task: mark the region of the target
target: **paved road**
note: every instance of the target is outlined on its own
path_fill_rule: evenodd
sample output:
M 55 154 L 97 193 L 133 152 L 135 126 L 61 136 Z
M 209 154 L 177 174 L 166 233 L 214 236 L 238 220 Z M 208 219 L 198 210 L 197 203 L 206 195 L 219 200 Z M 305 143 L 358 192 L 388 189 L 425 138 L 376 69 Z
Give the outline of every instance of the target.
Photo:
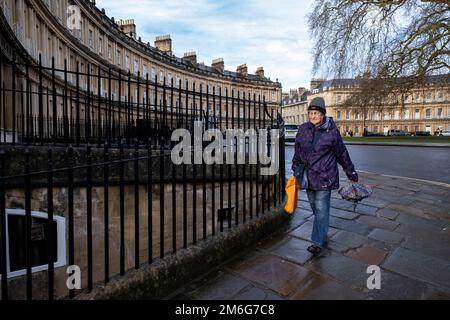
M 416 147 L 384 146 L 352 145 L 348 145 L 347 147 L 357 170 L 372 172 L 382 174 L 407 177 L 426 180 L 450 183 L 450 148 Z M 290 168 L 294 150 L 293 144 L 286 146 L 286 163 L 287 175 L 291 174 Z

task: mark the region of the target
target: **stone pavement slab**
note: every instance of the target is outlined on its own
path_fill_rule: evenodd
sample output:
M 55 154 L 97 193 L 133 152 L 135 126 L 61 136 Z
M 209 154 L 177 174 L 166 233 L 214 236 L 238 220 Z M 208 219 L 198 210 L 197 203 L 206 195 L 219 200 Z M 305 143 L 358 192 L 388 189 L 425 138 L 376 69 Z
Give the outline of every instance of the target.
M 308 219 L 309 217 L 313 215 L 313 211 L 312 213 L 311 208 L 309 205 L 309 203 L 305 204 L 305 202 L 301 201 L 297 202 L 302 205 L 301 206 L 299 205 L 296 210 L 294 214 L 294 216 L 299 216 L 304 219 Z M 308 208 L 304 208 L 302 207 L 307 207 L 305 206 L 309 206 Z
M 283 232 L 279 232 L 281 233 L 273 234 L 257 243 L 256 248 L 259 251 L 268 252 L 279 245 L 286 240 L 286 234 Z M 253 251 L 251 251 L 255 254 L 259 252 Z
M 301 238 L 306 240 L 310 240 L 311 238 L 312 230 L 313 226 L 313 222 L 311 221 L 306 221 L 306 222 L 296 229 L 291 232 L 290 234 L 295 237 Z
M 312 209 L 310 204 L 307 200 L 305 201 L 302 200 L 297 202 L 297 210 L 301 213 L 303 213 L 311 215 L 312 213 Z
M 402 224 L 395 231 L 405 236 L 405 240 L 401 246 L 408 249 L 431 256 L 446 260 L 450 260 L 450 234 L 446 231 L 428 227 L 421 228 L 420 226 Z
M 382 229 L 375 229 L 367 236 L 370 238 L 384 242 L 389 243 L 395 244 L 399 244 L 404 238 L 400 233 Z
M 379 300 L 392 299 L 398 300 L 405 299 L 410 299 L 414 300 L 419 299 L 424 299 L 426 293 L 428 289 L 428 285 L 426 283 L 419 280 L 409 278 L 381 268 L 381 289 L 368 291 L 369 296 L 373 299 Z
M 271 292 L 252 285 L 249 285 L 249 286 L 242 290 L 237 294 L 230 299 L 233 300 L 238 300 L 242 301 L 247 300 L 280 300 L 284 299 L 282 297 Z
M 310 243 L 314 217 L 304 192 L 300 193 L 299 208 L 286 227 L 264 240 L 253 248 L 247 248 L 248 254 L 239 256 L 187 287 L 174 298 L 185 299 L 225 299 L 248 300 L 281 299 L 450 299 L 450 187 L 366 173 L 360 175 L 375 186 L 373 197 L 365 200 L 353 213 L 353 204 L 341 199 L 337 192 L 333 190 L 328 247 L 319 256 L 313 257 L 306 249 Z M 368 265 L 378 265 L 381 269 L 381 290 L 369 290 L 366 285 Z
M 299 227 L 294 230 L 290 233 L 290 235 L 309 241 L 311 240 L 312 231 L 313 227 L 313 221 L 308 220 Z M 329 239 L 331 237 L 339 231 L 338 229 L 331 227 L 329 227 L 328 234 Z
M 423 240 L 413 237 L 409 237 L 400 245 L 404 248 L 433 257 L 445 260 L 450 261 L 450 241 L 449 236 L 442 235 L 441 239 L 439 241 L 441 245 L 437 246 L 435 241 L 426 239 L 427 240 Z
M 350 232 L 343 230 L 341 230 L 332 237 L 331 239 L 336 242 L 344 245 L 349 248 L 356 248 L 361 246 L 366 242 L 366 238 L 358 234 Z
M 347 256 L 360 261 L 368 265 L 379 265 L 383 261 L 387 254 L 387 252 L 373 246 L 367 245 L 365 245 L 361 247 L 347 252 L 346 255 Z
M 399 225 L 399 223 L 398 222 L 394 222 L 384 218 L 368 216 L 360 216 L 356 221 L 358 222 L 374 228 L 378 228 L 383 229 L 392 230 L 396 229 Z
M 398 246 L 399 248 L 399 244 L 395 244 L 389 243 L 384 242 L 370 238 L 368 238 L 368 240 L 366 243 L 366 245 L 370 245 L 371 246 L 387 252 L 393 252 Z
M 443 220 L 447 223 L 450 223 L 450 215 L 449 217 L 450 209 L 450 202 L 446 202 L 431 200 L 421 200 L 417 199 L 410 205 L 417 209 L 422 210 L 424 214 L 423 214 L 425 218 L 432 219 L 436 219 Z
M 354 206 L 353 204 L 348 201 L 342 199 L 338 199 L 332 198 L 331 201 L 331 207 L 343 210 L 353 210 Z
M 421 190 L 421 184 L 409 181 L 399 184 L 395 185 L 396 188 L 410 192 L 417 192 Z
M 308 201 L 307 193 L 304 191 L 300 191 L 298 194 L 298 199 L 304 201 Z
M 284 259 L 295 262 L 302 265 L 308 261 L 313 257 L 312 254 L 307 251 L 307 249 L 312 243 L 293 237 L 292 238 L 288 238 L 288 240 L 282 243 L 270 252 L 274 254 L 283 258 Z
M 248 282 L 242 279 L 230 274 L 224 274 L 220 276 L 220 277 L 200 288 L 195 292 L 191 294 L 194 299 L 207 300 L 229 300 L 249 286 Z
M 423 210 L 413 207 L 411 204 L 405 205 L 394 203 L 392 203 L 385 208 L 390 209 L 397 211 L 401 214 L 404 213 L 408 215 L 408 216 L 413 215 L 420 217 L 424 217 L 424 213 Z
M 360 216 L 358 215 L 360 214 L 353 212 L 344 210 L 333 208 L 331 208 L 330 211 L 330 215 L 339 218 L 349 220 L 353 220 Z
M 328 250 L 335 251 L 340 253 L 344 253 L 349 250 L 350 250 L 350 248 L 340 243 L 336 242 L 331 239 L 330 239 L 327 246 Z
M 432 257 L 402 248 L 397 248 L 382 265 L 384 268 L 411 278 L 417 279 L 437 286 L 438 287 L 442 286 L 446 287 L 450 287 L 450 262 Z
M 404 225 L 408 225 L 413 226 L 417 228 L 424 229 L 428 229 L 429 231 L 440 232 L 446 227 L 448 226 L 448 223 L 440 220 L 421 217 L 413 214 L 400 213 L 396 220 L 398 222 Z
M 314 277 L 307 283 L 294 294 L 291 298 L 293 300 L 361 300 L 365 299 L 367 295 L 357 291 L 349 288 L 333 280 L 327 279 L 323 277 Z
M 371 216 L 376 216 L 376 213 L 378 209 L 377 207 L 374 207 L 362 204 L 358 204 L 356 207 L 355 212 L 359 214 Z
M 410 205 L 414 200 L 414 198 L 398 195 L 394 192 L 388 192 L 381 190 L 378 193 L 378 198 L 383 200 L 387 202 L 389 202 L 389 204 L 398 204 L 406 206 Z
M 375 198 L 377 197 L 373 195 L 369 198 L 365 199 L 361 201 L 361 205 L 362 204 L 369 206 L 375 207 L 379 209 L 386 207 L 389 203 L 388 201 L 385 201 L 381 199 Z
M 381 209 L 376 212 L 377 216 L 378 216 L 389 219 L 390 220 L 395 220 L 399 214 L 399 212 L 393 209 L 386 208 L 382 208 L 384 209 Z
M 421 191 L 423 192 L 417 192 L 417 194 L 415 196 L 416 200 L 420 201 L 421 200 L 426 203 L 432 203 L 430 204 L 437 203 L 443 203 L 442 195 L 444 194 L 440 193 L 431 193 L 425 192 Z
M 333 228 L 345 230 L 351 232 L 357 233 L 361 235 L 367 235 L 372 229 L 372 228 L 364 224 L 355 221 L 351 221 L 338 218 L 330 216 L 330 226 L 335 227 Z
M 261 255 L 249 260 L 244 261 L 233 270 L 236 273 L 249 280 L 264 286 L 270 289 L 281 296 L 286 297 L 292 293 L 302 282 L 304 278 L 312 272 L 305 268 L 277 257 L 270 255 Z
M 401 198 L 410 195 L 414 194 L 415 190 L 405 190 L 405 188 L 402 188 L 398 186 L 402 184 L 396 181 L 398 179 L 394 179 L 387 183 L 381 184 L 377 186 L 377 189 L 383 190 L 385 194 L 389 194 L 394 196 L 398 198 Z
M 420 191 L 425 193 L 438 195 L 446 197 L 445 196 L 449 194 L 448 193 L 449 191 L 447 187 L 429 184 L 422 184 L 420 190 Z
M 299 216 L 293 216 L 288 223 L 286 227 L 286 232 L 290 232 L 290 231 L 294 230 L 309 220 L 307 220 L 304 219 Z
M 416 224 L 411 224 L 401 223 L 398 228 L 395 229 L 395 231 L 409 238 L 410 237 L 417 238 L 415 239 L 426 241 L 433 241 L 437 242 L 441 237 L 447 233 L 444 230 L 431 226 Z
M 356 260 L 330 251 L 328 255 L 324 254 L 315 258 L 305 265 L 305 267 L 318 273 L 327 275 L 337 280 L 337 281 L 346 283 L 353 287 L 362 289 L 366 288 L 367 272 L 366 274 L 367 265 Z

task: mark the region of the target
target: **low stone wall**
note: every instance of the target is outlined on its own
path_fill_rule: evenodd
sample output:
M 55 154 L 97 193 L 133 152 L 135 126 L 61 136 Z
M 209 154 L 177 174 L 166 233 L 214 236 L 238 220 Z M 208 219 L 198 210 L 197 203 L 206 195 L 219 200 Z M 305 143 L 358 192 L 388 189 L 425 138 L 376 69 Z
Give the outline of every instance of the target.
M 174 165 L 171 160 L 170 151 L 166 150 L 164 154 L 160 154 L 159 150 L 148 151 L 140 148 L 137 152 L 138 164 L 138 175 L 139 183 L 146 184 L 149 171 L 154 183 L 158 183 L 162 179 L 167 182 L 175 181 L 180 182 L 194 180 L 194 165 Z M 5 176 L 16 176 L 25 174 L 26 160 L 25 152 L 29 153 L 30 163 L 30 172 L 42 172 L 32 176 L 31 183 L 32 187 L 47 187 L 47 178 L 45 172 L 48 166 L 48 148 L 33 146 L 26 147 L 20 146 L 13 147 L 5 146 L 0 146 L 0 152 L 4 153 L 5 165 L 3 169 Z M 52 153 L 52 163 L 53 169 L 68 169 L 71 165 L 73 168 L 74 184 L 80 186 L 86 186 L 87 175 L 86 166 L 88 160 L 87 148 L 73 148 L 71 153 L 70 149 L 65 147 L 51 147 Z M 120 165 L 119 160 L 123 159 L 124 175 L 123 183 L 127 184 L 135 182 L 134 168 L 135 150 L 126 148 L 121 156 L 120 150 L 116 148 L 107 149 L 109 165 L 108 170 L 109 185 L 118 185 L 120 181 Z M 91 161 L 92 165 L 92 185 L 104 186 L 104 148 L 91 147 Z M 236 172 L 239 179 L 255 177 L 257 172 L 257 165 L 223 165 L 223 172 L 224 179 L 230 178 L 236 180 Z M 219 165 L 205 165 L 205 181 L 218 181 L 221 173 Z M 55 186 L 61 185 L 66 187 L 68 180 L 68 170 L 61 170 L 54 173 L 53 178 Z M 25 180 L 21 177 L 5 181 L 7 186 L 23 186 Z M 203 165 L 195 165 L 196 174 L 196 181 L 201 182 Z M 151 154 L 151 161 L 146 160 Z
M 114 279 L 105 286 L 99 286 L 90 292 L 85 292 L 78 295 L 75 299 L 82 300 L 96 300 L 119 299 L 127 300 L 136 299 L 161 299 L 176 289 L 215 267 L 244 249 L 250 247 L 263 238 L 279 229 L 290 217 L 284 213 L 281 206 L 256 219 L 239 226 L 225 231 L 210 239 L 198 243 L 154 263 L 144 265 L 141 269 L 128 272 L 125 276 Z
M 235 241 L 245 247 L 273 228 L 267 219 L 260 222 L 242 225 L 245 213 L 247 223 L 250 217 L 250 206 L 254 218 L 266 208 L 273 205 L 273 200 L 266 201 L 273 198 L 275 191 L 271 180 L 259 181 L 248 179 L 250 168 L 236 181 L 234 175 L 229 182 L 226 177 L 228 170 L 224 168 L 224 180 L 222 191 L 218 179 L 220 171 L 216 172 L 214 187 L 211 181 L 212 168 L 208 167 L 209 176 L 203 193 L 203 181 L 198 181 L 196 185 L 196 203 L 194 207 L 194 185 L 191 180 L 185 184 L 176 181 L 174 190 L 171 182 L 166 182 L 163 187 L 164 207 L 160 205 L 161 187 L 159 183 L 152 184 L 149 191 L 149 186 L 146 182 L 147 172 L 141 175 L 138 188 L 139 220 L 139 262 L 144 270 L 158 270 L 162 268 L 160 272 L 174 272 L 184 279 L 196 274 L 196 270 L 204 270 L 203 266 L 188 266 L 195 263 L 211 260 L 207 265 L 214 265 L 240 249 L 233 244 L 228 243 L 229 232 L 227 218 L 222 222 L 227 235 L 221 234 L 219 228 L 218 211 L 221 207 L 221 191 L 223 195 L 223 208 L 234 208 L 231 212 L 232 234 L 236 233 L 240 235 Z M 105 209 L 102 170 L 93 170 L 92 208 L 93 286 L 104 284 L 105 264 Z M 81 268 L 81 288 L 87 288 L 87 201 L 86 176 L 84 170 L 78 169 L 74 175 L 78 181 L 74 188 L 74 264 Z M 109 245 L 109 273 L 111 278 L 117 277 L 120 273 L 120 188 L 117 182 L 117 172 L 110 173 L 111 184 L 108 189 Z M 66 265 L 55 269 L 55 297 L 64 299 L 68 295 L 66 270 L 69 264 L 68 256 L 69 248 L 68 201 L 67 174 L 59 173 L 53 191 L 54 215 L 66 218 Z M 135 187 L 133 181 L 133 167 L 125 169 L 124 194 L 124 221 L 125 271 L 133 270 L 135 266 Z M 32 178 L 31 201 L 31 211 L 48 213 L 48 190 L 45 186 L 47 175 L 43 174 Z M 20 178 L 6 184 L 5 200 L 7 209 L 25 209 L 25 191 Z M 48 286 L 47 271 L 33 273 L 33 299 L 48 299 Z M 17 148 L 6 153 L 10 160 L 7 164 L 7 175 L 20 174 L 24 167 L 23 158 L 24 149 Z M 9 299 L 24 299 L 26 291 L 26 278 L 22 277 L 8 279 Z M 44 170 L 46 154 L 42 149 L 36 148 L 31 151 L 33 155 L 32 172 Z M 176 250 L 183 248 L 184 242 L 184 224 L 186 224 L 187 249 L 181 258 L 172 257 L 174 229 L 176 237 Z M 55 152 L 55 168 L 64 168 L 67 164 L 66 149 L 62 148 Z M 161 217 L 164 218 L 163 232 L 164 250 L 164 259 L 159 262 L 161 238 Z M 195 219 L 197 241 L 202 243 L 201 249 L 193 244 L 194 215 Z M 151 281 L 161 281 L 164 288 L 172 287 L 162 275 Z M 152 168 L 152 177 L 156 180 L 160 175 L 158 165 Z M 75 164 L 83 166 L 85 156 L 80 154 Z M 205 260 L 202 253 L 205 248 L 213 256 Z M 203 216 L 203 199 L 206 203 L 206 220 Z M 183 203 L 184 188 L 186 188 L 186 209 Z M 101 151 L 97 150 L 97 159 L 91 162 L 99 162 Z M 154 262 L 150 265 L 145 265 L 151 255 Z M 182 259 L 183 265 L 174 266 L 173 263 Z M 203 229 L 205 225 L 207 241 L 203 240 Z M 149 297 L 159 296 L 155 288 Z M 235 232 L 236 212 L 239 225 Z M 177 167 L 177 180 L 182 178 Z M 175 194 L 175 207 L 171 204 Z M 178 285 L 176 275 L 173 285 Z M 175 208 L 175 222 L 172 216 Z M 187 213 L 185 222 L 184 215 L 185 209 Z M 216 236 L 212 238 L 213 228 Z M 147 206 L 151 202 L 151 211 Z M 212 206 L 213 193 L 215 202 Z M 257 234 L 246 235 L 245 232 Z M 199 255 L 198 260 L 192 256 Z M 165 265 L 169 270 L 163 271 Z M 236 202 L 236 188 L 238 195 Z M 192 167 L 188 171 L 192 173 Z M 208 244 L 212 240 L 214 244 Z
M 161 221 L 160 194 L 160 186 L 155 184 L 152 188 L 152 208 L 151 231 L 148 218 L 148 190 L 146 186 L 140 186 L 139 191 L 139 258 L 141 263 L 147 261 L 151 253 L 153 259 L 160 257 Z M 81 270 L 82 289 L 87 286 L 87 215 L 86 188 L 74 188 L 74 221 L 75 265 L 79 266 Z M 105 269 L 104 258 L 105 254 L 104 243 L 104 207 L 103 188 L 95 187 L 92 191 L 92 206 L 93 280 L 97 284 L 103 282 Z M 109 271 L 111 276 L 119 275 L 120 271 L 120 196 L 119 187 L 109 187 Z M 135 261 L 135 223 L 134 186 L 125 186 L 124 232 L 125 240 L 125 270 L 134 269 Z M 198 186 L 197 192 L 197 206 L 193 208 L 193 187 L 190 183 L 186 189 L 186 207 L 187 215 L 186 219 L 187 241 L 189 247 L 193 242 L 193 227 L 194 213 L 196 216 L 196 232 L 198 241 L 203 238 L 203 186 Z M 164 255 L 172 254 L 173 250 L 173 223 L 172 186 L 166 184 L 164 192 L 164 206 L 162 213 L 164 220 Z M 176 184 L 176 218 L 175 222 L 176 248 L 182 248 L 184 231 L 183 184 Z M 244 188 L 242 181 L 238 186 L 238 218 L 240 225 L 243 221 L 244 203 L 246 207 L 246 219 L 249 220 L 250 202 L 253 202 L 253 216 L 256 217 L 256 196 L 250 197 L 249 181 Z M 67 188 L 55 188 L 53 194 L 55 215 L 66 217 L 66 245 L 68 254 L 68 210 L 67 206 L 68 196 Z M 12 189 L 6 191 L 6 209 L 24 209 L 25 205 L 24 191 L 20 189 Z M 47 212 L 47 189 L 40 188 L 32 190 L 31 211 Z M 207 236 L 211 237 L 213 227 L 212 184 L 206 184 L 206 217 L 205 221 Z M 66 280 L 67 276 L 65 272 L 68 264 L 64 267 L 55 269 L 55 295 L 63 297 L 67 294 Z M 37 290 L 32 296 L 37 299 L 46 299 L 46 288 L 47 278 L 45 270 L 43 275 L 34 274 L 33 286 Z M 223 202 L 223 208 L 231 207 L 235 208 L 232 212 L 232 224 L 235 225 L 236 203 L 235 199 L 236 183 L 231 183 L 231 200 L 228 204 L 228 183 L 223 186 L 224 197 Z M 10 297 L 19 299 L 24 298 L 24 277 L 9 280 Z M 215 234 L 219 234 L 218 208 L 220 210 L 220 186 L 215 182 L 215 193 L 214 224 Z M 152 249 L 150 254 L 148 243 L 150 233 L 152 238 Z M 224 229 L 228 228 L 228 220 L 223 220 Z M 263 201 L 262 205 L 267 208 L 267 202 Z M 256 183 L 253 181 L 253 189 L 256 190 Z M 260 192 L 264 186 L 260 185 Z

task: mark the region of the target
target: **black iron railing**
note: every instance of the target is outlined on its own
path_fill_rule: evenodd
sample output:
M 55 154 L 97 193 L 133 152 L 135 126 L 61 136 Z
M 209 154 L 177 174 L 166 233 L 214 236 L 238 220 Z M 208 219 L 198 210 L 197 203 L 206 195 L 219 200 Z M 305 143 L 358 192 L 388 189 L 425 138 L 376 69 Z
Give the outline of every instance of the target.
M 285 178 L 284 139 L 282 133 L 278 149 L 270 149 L 270 138 L 257 155 L 278 152 L 280 170 L 274 175 L 261 175 L 261 164 L 236 164 L 238 155 L 234 154 L 235 164 L 184 164 L 177 166 L 170 161 L 171 133 L 179 127 L 193 131 L 194 120 L 203 120 L 202 132 L 208 129 L 255 129 L 259 138 L 264 130 L 283 129 L 282 117 L 268 109 L 264 98 L 248 95 L 244 97 L 233 90 L 223 93 L 188 82 L 174 86 L 174 81 L 142 79 L 139 74 L 132 76 L 98 68 L 93 73 L 90 66 L 83 74 L 78 64 L 75 72 L 40 65 L 3 63 L 10 76 L 1 75 L 0 120 L 3 129 L 0 140 L 0 229 L 1 243 L 0 264 L 2 301 L 11 298 L 36 299 L 36 287 L 50 299 L 76 296 L 77 289 L 60 290 L 62 273 L 55 267 L 57 239 L 53 226 L 56 216 L 65 216 L 67 238 L 65 267 L 81 264 L 83 273 L 82 289 L 90 290 L 100 283 L 108 283 L 112 277 L 124 274 L 132 268 L 139 269 L 143 263 L 151 263 L 190 245 L 257 218 L 283 202 Z M 24 244 L 15 252 L 11 252 L 11 236 L 8 210 L 22 208 L 24 220 L 20 242 Z M 36 264 L 36 243 L 45 239 L 44 259 L 46 279 L 34 277 Z M 15 253 L 22 261 L 23 274 L 11 278 L 11 259 Z M 40 230 L 35 214 L 36 209 L 47 214 Z M 14 290 L 15 286 L 27 289 L 23 294 Z M 244 138 L 245 150 L 249 150 L 250 141 Z M 235 140 L 233 146 L 238 151 L 239 141 Z
M 148 74 L 142 75 L 138 72 L 134 74 L 88 65 L 72 64 L 74 71 L 68 69 L 67 60 L 62 69 L 55 66 L 55 59 L 52 59 L 52 67 L 46 67 L 39 64 L 0 61 L 4 71 L 0 73 L 0 139 L 0 143 L 23 144 L 72 144 L 77 146 L 88 143 L 100 145 L 104 143 L 118 146 L 120 141 L 125 140 L 125 147 L 133 147 L 136 139 L 142 147 L 151 139 L 166 145 L 172 131 L 178 128 L 192 129 L 194 121 L 203 120 L 205 128 L 265 128 L 270 126 L 270 113 L 264 96 L 219 88 L 201 83 L 162 78 L 155 77 L 151 80 Z
M 280 170 L 276 176 L 260 176 L 257 165 L 213 165 L 212 173 L 207 174 L 207 165 L 182 165 L 182 175 L 177 170 L 177 166 L 168 163 L 169 153 L 160 146 L 148 146 L 147 151 L 139 150 L 137 144 L 131 157 L 125 154 L 123 145 L 119 146 L 118 157 L 110 160 L 110 152 L 118 152 L 105 145 L 102 150 L 88 146 L 81 148 L 84 156 L 80 158 L 80 149 L 68 148 L 64 153 L 68 167 L 54 168 L 54 147 L 48 149 L 45 170 L 31 171 L 31 150 L 25 150 L 22 159 L 17 156 L 14 160 L 24 162 L 24 173 L 11 176 L 3 174 L 9 167 L 5 163 L 8 153 L 1 149 L 0 161 L 2 176 L 0 180 L 0 219 L 2 249 L 1 254 L 2 299 L 8 299 L 8 280 L 6 249 L 7 244 L 6 233 L 7 208 L 5 204 L 10 190 L 19 189 L 23 195 L 26 225 L 25 241 L 26 281 L 26 299 L 32 299 L 33 282 L 32 271 L 33 264 L 32 251 L 32 210 L 33 192 L 41 192 L 47 195 L 45 211 L 48 215 L 48 227 L 54 219 L 54 194 L 60 196 L 62 187 L 67 191 L 67 199 L 64 213 L 67 219 L 67 251 L 68 265 L 76 265 L 80 263 L 75 246 L 85 246 L 87 281 L 85 288 L 90 289 L 100 282 L 100 278 L 93 279 L 94 266 L 93 261 L 95 256 L 99 265 L 98 256 L 103 254 L 103 282 L 108 283 L 111 276 L 116 275 L 110 273 L 110 252 L 119 256 L 119 274 L 123 275 L 132 267 L 137 269 L 145 262 L 152 263 L 155 256 L 163 259 L 169 250 L 164 246 L 171 245 L 170 253 L 176 253 L 179 248 L 186 248 L 200 239 L 204 240 L 223 231 L 255 219 L 282 203 L 284 180 L 283 141 L 280 146 Z M 54 299 L 54 247 L 56 237 L 49 228 L 47 257 L 48 261 L 48 299 Z M 116 232 L 113 236 L 120 244 L 113 249 L 110 244 L 111 228 L 110 216 L 112 202 L 119 204 L 119 220 L 115 222 Z M 93 209 L 97 220 L 101 218 L 102 228 L 97 227 L 96 234 L 103 230 L 103 250 L 95 251 L 93 247 Z M 132 223 L 124 218 L 129 215 L 134 215 L 134 240 L 125 240 L 126 223 Z M 85 202 L 80 219 L 84 220 L 83 226 L 75 223 L 75 203 Z M 130 258 L 126 248 L 132 242 L 134 247 L 134 265 L 130 266 L 125 260 Z M 139 245 L 147 236 L 147 257 L 143 261 Z M 159 253 L 153 245 L 154 235 L 159 228 Z M 103 193 L 93 201 L 93 188 L 102 188 Z M 170 245 L 166 238 L 167 223 L 171 224 Z M 134 206 L 124 198 L 131 192 L 133 197 Z M 98 158 L 104 158 L 99 162 L 93 163 L 92 149 Z M 93 208 L 103 197 L 103 209 Z M 166 223 L 167 212 L 171 212 L 173 218 Z M 114 192 L 117 202 L 110 194 L 110 190 L 119 188 Z M 151 223 L 159 215 L 159 226 Z M 69 297 L 75 297 L 75 290 L 69 290 Z M 84 239 L 74 237 L 81 233 L 85 234 Z M 145 233 L 141 228 L 146 217 Z M 143 198 L 142 187 L 148 190 Z M 74 161 L 83 161 L 82 166 Z M 214 198 L 218 191 L 219 199 Z M 104 212 L 102 217 L 99 210 Z

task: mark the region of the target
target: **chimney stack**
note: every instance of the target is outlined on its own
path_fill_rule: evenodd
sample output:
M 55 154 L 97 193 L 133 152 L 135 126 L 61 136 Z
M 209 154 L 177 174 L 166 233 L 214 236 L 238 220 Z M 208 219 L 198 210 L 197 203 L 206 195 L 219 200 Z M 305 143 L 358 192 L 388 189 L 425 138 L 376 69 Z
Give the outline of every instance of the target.
M 325 80 L 323 79 L 312 79 L 310 83 L 310 89 L 311 91 L 319 87 Z
M 258 67 L 256 71 L 256 75 L 261 78 L 262 78 L 266 77 L 264 75 L 264 68 L 262 67 Z
M 238 66 L 236 71 L 238 75 L 238 76 L 243 77 L 244 77 L 244 78 L 248 76 L 248 68 L 246 64 L 243 64 Z
M 135 19 L 128 19 L 124 20 L 119 20 L 117 23 L 122 31 L 128 36 L 134 39 L 136 39 L 137 34 L 136 33 L 136 26 L 134 20 Z
M 219 59 L 214 59 L 212 62 L 212 69 L 218 73 L 221 74 L 223 74 L 224 70 L 224 62 L 223 58 L 217 58 Z
M 307 89 L 303 87 L 299 87 L 298 89 L 298 93 L 300 97 L 307 92 Z
M 172 55 L 172 43 L 171 36 L 169 35 L 166 35 L 162 36 L 157 36 L 155 40 L 154 45 L 157 49 L 169 55 Z
M 192 66 L 197 66 L 197 56 L 195 51 L 191 51 L 184 54 L 184 56 L 182 60 L 187 63 L 194 65 Z

